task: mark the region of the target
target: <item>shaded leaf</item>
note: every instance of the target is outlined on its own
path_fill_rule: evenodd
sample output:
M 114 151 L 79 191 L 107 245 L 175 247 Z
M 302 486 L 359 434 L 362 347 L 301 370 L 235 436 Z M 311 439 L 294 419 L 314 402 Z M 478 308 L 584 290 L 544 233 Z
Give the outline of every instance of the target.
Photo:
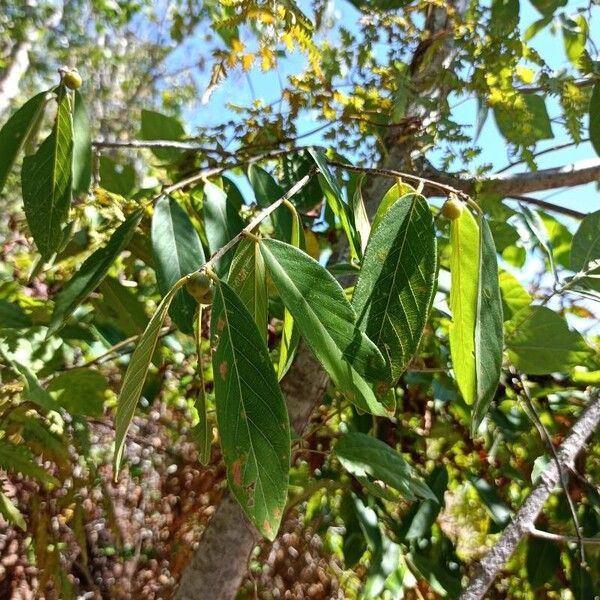
M 229 201 L 225 192 L 220 188 L 211 182 L 206 182 L 204 186 L 205 197 L 203 207 L 205 221 L 204 225 L 211 255 L 236 236 L 242 229 L 244 224 L 234 204 Z M 233 257 L 233 251 L 229 251 L 218 262 L 216 268 L 217 273 L 223 275 L 227 273 Z
M 51 95 L 47 90 L 36 95 L 29 100 L 9 118 L 0 131 L 0 147 L 3 151 L 0 155 L 0 193 L 1 193 L 12 167 L 15 162 L 18 155 L 23 148 L 28 138 L 42 115 L 47 102 Z
M 399 453 L 382 441 L 362 433 L 347 433 L 340 438 L 335 447 L 335 453 L 344 468 L 349 471 L 352 475 L 360 477 L 369 477 L 375 480 L 379 480 L 397 490 L 404 497 L 409 500 L 414 501 L 418 498 L 430 499 L 437 503 L 437 497 L 418 475 L 414 469 L 405 461 Z
M 267 297 L 266 275 L 264 261 L 257 243 L 249 239 L 242 239 L 238 244 L 236 252 L 231 264 L 228 279 L 228 283 L 242 301 L 248 311 L 253 317 L 262 336 L 266 339 L 267 333 L 267 310 L 268 306 Z
M 493 521 L 498 525 L 502 527 L 506 526 L 511 518 L 512 512 L 501 498 L 496 489 L 489 484 L 485 479 L 473 476 L 469 476 L 469 480 L 478 493 Z
M 102 299 L 94 302 L 94 306 L 102 316 L 115 322 L 124 334 L 128 336 L 142 333 L 148 324 L 148 318 L 146 314 L 143 299 L 137 295 L 129 288 L 121 284 L 117 278 L 106 276 L 99 285 L 99 290 L 102 295 Z
M 520 371 L 530 374 L 545 374 L 554 372 L 565 371 L 569 367 L 583 362 L 589 354 L 589 350 L 579 332 L 569 330 L 568 326 L 565 320 L 549 308 L 541 306 L 530 306 L 520 311 L 514 315 L 511 321 L 506 324 L 506 343 L 509 357 L 511 361 Z
M 54 377 L 48 385 L 47 390 L 57 403 L 65 409 L 69 414 L 93 417 L 101 417 L 103 413 L 103 408 L 107 386 L 107 381 L 101 373 L 91 369 L 80 368 L 67 371 Z
M 453 316 L 449 328 L 450 349 L 456 381 L 466 403 L 473 404 L 477 396 L 475 350 L 475 330 L 477 318 L 479 263 L 479 229 L 475 219 L 469 210 L 464 209 L 459 218 L 451 222 L 450 229 L 451 256 L 450 260 L 451 284 L 449 304 Z
M 502 301 L 500 292 L 496 251 L 492 235 L 485 217 L 480 217 L 479 221 L 480 233 L 480 247 L 478 283 L 477 318 L 475 332 L 475 352 L 477 391 L 476 399 L 472 414 L 472 431 L 476 431 L 484 417 L 493 399 L 500 380 L 502 365 L 503 343 L 503 322 Z
M 530 584 L 533 589 L 541 587 L 553 577 L 560 566 L 560 548 L 554 543 L 548 540 L 530 537 L 527 542 L 527 554 L 526 563 L 527 577 Z
M 571 250 L 570 261 L 571 269 L 576 272 L 585 271 L 591 273 L 600 272 L 600 263 L 590 266 L 595 261 L 600 261 L 600 210 L 589 214 L 582 220 L 573 238 Z
M 48 337 L 62 328 L 68 319 L 76 309 L 100 283 L 119 254 L 123 251 L 140 221 L 143 215 L 143 210 L 139 209 L 133 213 L 115 230 L 107 244 L 89 256 L 58 295 L 55 301 L 54 311 L 48 330 Z
M 104 189 L 112 193 L 119 194 L 127 199 L 133 193 L 136 183 L 136 178 L 135 171 L 132 165 L 128 163 L 124 164 L 118 163 L 106 156 L 102 155 L 99 161 L 99 175 L 101 184 Z
M 263 335 L 242 302 L 226 283 L 220 282 L 216 288 L 211 320 L 211 334 L 213 349 L 213 367 L 217 418 L 229 485 L 234 495 L 251 521 L 264 536 L 272 541 L 276 536 L 285 507 L 290 461 L 290 433 L 287 409 L 273 369 Z
M 352 302 L 357 314 L 358 325 L 387 357 L 391 367 L 390 384 L 397 380 L 417 350 L 425 326 L 436 287 L 437 266 L 437 247 L 432 215 L 426 202 L 420 195 L 404 196 L 388 210 L 369 240 Z
M 75 89 L 74 96 L 73 123 L 73 142 L 72 189 L 75 194 L 82 194 L 87 192 L 90 186 L 92 173 L 92 143 L 89 119 L 83 98 L 79 91 Z
M 21 175 L 21 180 L 24 208 L 30 230 L 40 253 L 47 258 L 59 249 L 63 238 L 62 227 L 68 216 L 71 200 L 72 165 L 73 159 L 73 126 L 70 97 L 61 87 L 57 98 L 58 106 L 55 122 L 51 132 L 33 155 L 24 157 Z
M 43 467 L 37 464 L 29 449 L 22 445 L 17 445 L 10 443 L 4 439 L 0 439 L 0 468 L 15 473 L 19 473 L 26 477 L 29 477 L 42 483 L 47 487 L 51 488 L 60 486 L 60 482 Z
M 590 140 L 595 151 L 600 157 L 600 81 L 597 81 L 594 86 L 590 100 L 589 113 L 589 134 Z
M 355 325 L 356 316 L 341 287 L 326 269 L 299 249 L 279 241 L 265 239 L 260 242 L 261 251 L 282 300 L 293 316 L 303 336 L 338 388 L 361 409 L 374 414 L 385 415 L 385 410 L 376 398 L 370 386 L 361 375 L 375 378 L 386 374 L 385 362 L 376 347 Z
M 186 135 L 184 128 L 178 119 L 163 114 L 155 111 L 143 109 L 141 116 L 141 127 L 140 138 L 143 140 L 166 140 L 175 141 L 182 140 Z M 171 148 L 151 148 L 152 153 L 160 160 L 167 161 L 175 161 L 180 157 L 183 151 Z
M 199 237 L 189 217 L 183 208 L 171 197 L 162 197 L 156 204 L 152 220 L 151 232 L 153 256 L 158 287 L 162 295 L 166 295 L 176 282 L 182 277 L 199 269 L 206 261 Z M 190 334 L 193 330 L 193 321 L 197 305 L 196 300 L 184 289 L 180 289 L 172 300 L 169 311 L 171 317 L 181 331 Z

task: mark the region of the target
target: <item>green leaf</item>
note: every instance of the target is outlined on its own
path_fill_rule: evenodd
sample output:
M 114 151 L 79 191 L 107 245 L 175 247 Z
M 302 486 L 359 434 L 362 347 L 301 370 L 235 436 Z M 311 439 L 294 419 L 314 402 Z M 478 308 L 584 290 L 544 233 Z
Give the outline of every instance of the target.
M 19 329 L 28 327 L 33 324 L 31 318 L 25 312 L 17 302 L 10 302 L 6 300 L 0 300 L 0 328 L 10 328 Z
M 542 248 L 548 258 L 552 272 L 555 278 L 558 279 L 556 265 L 554 259 L 553 247 L 548 235 L 548 231 L 545 226 L 540 216 L 537 211 L 531 209 L 526 205 L 522 203 L 519 204 L 526 224 L 534 237 Z
M 104 376 L 96 370 L 80 368 L 67 371 L 56 376 L 47 386 L 47 390 L 57 403 L 65 409 L 69 414 L 93 417 L 101 417 L 103 413 L 103 408 L 107 386 L 107 382 Z
M 341 437 L 335 447 L 335 454 L 344 468 L 353 475 L 359 477 L 369 477 L 375 480 L 379 480 L 400 492 L 402 496 L 409 500 L 414 501 L 418 498 L 429 499 L 437 502 L 436 496 L 415 471 L 402 457 L 398 452 L 383 442 L 377 439 L 362 433 L 348 433 Z
M 565 371 L 570 367 L 584 362 L 590 352 L 579 332 L 569 330 L 568 326 L 565 320 L 549 308 L 541 306 L 530 306 L 520 311 L 514 315 L 511 321 L 506 324 L 506 343 L 509 357 L 512 363 L 522 372 L 534 375 Z
M 199 237 L 189 217 L 183 208 L 171 197 L 162 197 L 156 204 L 152 220 L 151 233 L 153 257 L 158 287 L 162 295 L 166 295 L 176 282 L 182 277 L 199 269 L 206 261 Z M 191 295 L 185 289 L 181 289 L 176 294 L 169 309 L 169 314 L 180 330 L 185 333 L 192 333 L 194 316 L 196 311 L 197 303 Z
M 356 316 L 340 285 L 326 269 L 299 249 L 279 241 L 265 239 L 260 242 L 261 251 L 276 287 L 285 305 L 292 314 L 303 336 L 338 388 L 362 410 L 379 415 L 385 415 L 385 409 L 376 398 L 371 388 L 361 374 L 373 379 L 386 375 L 385 362 L 377 348 L 355 325 Z
M 278 199 L 283 196 L 285 192 L 268 172 L 256 164 L 251 164 L 248 170 L 248 177 L 254 192 L 257 204 L 261 209 L 265 209 Z M 272 222 L 278 237 L 287 242 L 291 241 L 292 229 L 292 216 L 289 211 L 285 206 L 280 206 L 271 215 Z
M 36 95 L 29 100 L 18 110 L 13 114 L 5 124 L 0 131 L 0 147 L 3 151 L 0 155 L 0 193 L 1 193 L 12 167 L 16 160 L 18 155 L 23 148 L 29 136 L 35 127 L 43 113 L 47 102 L 51 95 L 47 90 Z
M 99 161 L 99 174 L 102 187 L 108 191 L 122 196 L 128 198 L 133 193 L 136 183 L 136 178 L 135 171 L 132 165 L 128 163 L 122 164 L 116 162 L 110 158 L 103 155 Z
M 533 589 L 539 588 L 549 581 L 556 573 L 560 565 L 561 550 L 554 542 L 548 540 L 530 537 L 527 543 L 527 554 L 526 563 L 527 577 L 530 584 Z
M 390 384 L 397 380 L 417 350 L 427 319 L 436 287 L 437 271 L 437 246 L 432 216 L 427 203 L 422 196 L 410 195 L 397 202 L 387 211 L 369 240 L 352 302 L 357 315 L 358 325 L 387 357 L 391 367 Z
M 184 139 L 186 135 L 184 128 L 178 119 L 150 110 L 142 110 L 141 119 L 141 129 L 140 138 L 143 140 L 165 140 L 176 141 Z M 152 148 L 151 151 L 159 160 L 166 161 L 176 161 L 182 154 L 181 150 L 169 148 Z
M 73 160 L 72 171 L 73 175 L 72 184 L 72 189 L 75 194 L 82 194 L 87 192 L 90 186 L 92 173 L 92 143 L 89 119 L 81 93 L 77 89 L 74 93 L 73 126 Z
M 511 511 L 499 495 L 497 490 L 484 479 L 474 476 L 470 476 L 469 480 L 474 487 L 485 506 L 487 511 L 492 519 L 498 526 L 505 527 L 508 523 L 512 515 Z
M 68 216 L 71 200 L 72 165 L 73 159 L 73 126 L 70 97 L 61 87 L 57 100 L 58 104 L 55 122 L 50 134 L 33 155 L 24 157 L 21 175 L 21 180 L 24 208 L 30 230 L 40 253 L 47 258 L 59 249 L 62 241 L 62 227 Z
M 268 305 L 265 267 L 263 258 L 257 243 L 249 239 L 242 239 L 239 243 L 234 257 L 232 261 L 228 278 L 228 283 L 242 301 L 248 311 L 253 317 L 262 336 L 266 340 L 267 332 L 267 313 Z
M 478 287 L 477 316 L 475 332 L 475 352 L 477 391 L 476 399 L 472 414 L 472 431 L 476 431 L 484 417 L 494 397 L 501 375 L 503 347 L 503 322 L 502 301 L 500 292 L 496 251 L 491 232 L 486 220 L 483 216 L 479 218 L 480 238 L 480 245 Z
M 576 272 L 583 272 L 594 273 L 600 271 L 600 238 L 600 210 L 589 214 L 583 219 L 573 238 L 571 250 L 570 261 L 571 269 Z M 596 261 L 595 266 L 590 264 Z
M 494 114 L 498 128 L 507 141 L 520 146 L 528 146 L 544 139 L 549 139 L 554 137 L 544 98 L 534 94 L 521 94 L 518 103 L 509 106 L 500 104 L 494 106 Z
M 211 320 L 211 334 L 213 350 L 213 367 L 217 418 L 223 454 L 230 488 L 246 514 L 261 533 L 271 541 L 276 536 L 285 507 L 290 463 L 290 430 L 287 409 L 272 366 L 264 338 L 242 302 L 225 282 L 220 282 L 216 288 Z
M 225 192 L 219 187 L 211 182 L 205 182 L 204 189 L 205 196 L 203 208 L 205 221 L 204 225 L 211 255 L 236 236 L 243 228 L 244 224 L 234 204 L 230 202 Z M 217 274 L 223 275 L 227 273 L 233 256 L 233 250 L 229 252 L 219 260 L 216 267 Z
M 336 178 L 330 170 L 324 152 L 320 149 L 312 147 L 307 149 L 319 168 L 318 178 L 324 195 L 334 215 L 338 218 L 350 244 L 350 249 L 353 257 L 358 259 L 361 255 L 360 246 L 360 242 L 355 228 L 353 211 L 344 199 L 342 190 Z
M 300 330 L 295 322 L 292 313 L 284 306 L 284 314 L 281 338 L 278 367 L 278 379 L 281 380 L 291 366 L 300 340 Z M 293 216 L 292 227 L 291 244 L 299 249 L 302 244 L 303 232 L 298 213 L 294 211 Z
M 364 174 L 357 178 L 354 192 L 352 195 L 352 205 L 353 219 L 355 224 L 357 239 L 359 243 L 360 252 L 360 256 L 363 256 L 369 240 L 371 230 L 371 226 L 362 194 L 362 183 L 365 177 Z
M 115 277 L 106 276 L 98 286 L 103 298 L 94 301 L 94 306 L 101 316 L 113 321 L 125 335 L 130 336 L 142 333 L 148 324 L 148 318 L 146 314 L 143 297 L 134 293 L 131 288 L 125 287 Z
M 13 524 L 19 527 L 22 531 L 26 531 L 26 523 L 22 514 L 16 505 L 0 490 L 0 513 L 9 524 Z
M 388 210 L 399 200 L 410 194 L 411 195 L 416 193 L 415 189 L 411 186 L 404 183 L 398 178 L 395 183 L 390 187 L 383 197 L 379 205 L 371 226 L 371 235 L 373 235 L 383 219 Z
M 552 16 L 556 9 L 567 5 L 568 0 L 530 0 L 532 5 L 543 15 L 547 17 Z
M 580 60 L 585 51 L 586 44 L 589 32 L 588 22 L 582 14 L 578 14 L 562 22 L 562 26 L 563 40 L 566 54 L 571 62 L 576 68 L 580 67 Z
M 202 305 L 198 304 L 195 321 L 194 334 L 196 343 L 197 361 L 198 391 L 195 403 L 195 407 L 198 417 L 198 421 L 194 426 L 191 433 L 196 442 L 198 450 L 198 460 L 203 466 L 209 463 L 211 454 L 212 432 L 208 422 L 206 389 L 204 377 L 203 351 L 202 348 Z
M 28 448 L 23 445 L 17 445 L 10 443 L 5 439 L 0 439 L 0 468 L 15 473 L 19 473 L 26 477 L 29 477 L 40 482 L 49 488 L 56 487 L 60 487 L 60 482 L 53 476 L 47 472 L 45 468 L 36 463 L 33 456 Z
M 450 233 L 451 257 L 450 259 L 451 285 L 449 304 L 453 316 L 449 328 L 449 338 L 453 369 L 458 386 L 467 404 L 474 404 L 477 394 L 475 352 L 475 329 L 477 320 L 479 263 L 479 230 L 476 220 L 468 209 L 464 209 L 459 218 L 450 223 Z
M 47 336 L 52 335 L 61 329 L 76 309 L 100 283 L 119 254 L 123 251 L 140 221 L 143 215 L 143 210 L 139 209 L 133 213 L 115 230 L 107 244 L 89 256 L 57 296 L 51 321 L 49 326 Z
M 506 271 L 501 271 L 499 275 L 499 283 L 502 296 L 503 306 L 503 313 L 505 321 L 511 319 L 514 314 L 520 310 L 530 305 L 532 301 L 532 297 L 515 277 Z
M 143 334 L 139 339 L 130 360 L 123 382 L 117 403 L 115 422 L 115 451 L 113 471 L 115 480 L 118 475 L 120 466 L 123 456 L 126 434 L 135 411 L 157 343 L 162 325 L 166 316 L 170 303 L 180 287 L 185 283 L 181 280 L 168 294 L 163 297 Z
M 595 151 L 600 157 L 600 81 L 597 81 L 594 86 L 590 100 L 589 113 L 589 134 L 590 140 Z

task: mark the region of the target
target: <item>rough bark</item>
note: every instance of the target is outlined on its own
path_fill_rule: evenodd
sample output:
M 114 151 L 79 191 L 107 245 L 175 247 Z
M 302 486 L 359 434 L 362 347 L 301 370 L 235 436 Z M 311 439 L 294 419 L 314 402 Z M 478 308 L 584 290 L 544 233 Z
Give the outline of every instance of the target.
M 475 573 L 459 600 L 481 600 L 520 542 L 533 528 L 536 520 L 549 497 L 558 484 L 560 475 L 556 462 L 552 460 L 542 473 L 538 484 L 534 488 L 500 538 L 480 563 Z M 557 451 L 558 459 L 565 470 L 573 467 L 575 459 L 583 447 L 588 437 L 593 434 L 600 422 L 600 390 L 595 389 L 591 400 Z

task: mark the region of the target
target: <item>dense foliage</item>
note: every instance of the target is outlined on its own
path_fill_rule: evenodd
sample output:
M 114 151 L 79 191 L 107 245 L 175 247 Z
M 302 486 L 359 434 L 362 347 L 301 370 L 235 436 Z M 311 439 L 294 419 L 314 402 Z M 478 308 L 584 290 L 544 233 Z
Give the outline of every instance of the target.
M 493 598 L 593 598 L 600 588 L 600 440 L 594 431 L 572 467 L 561 463 L 556 451 L 587 404 L 599 401 L 600 211 L 542 201 L 535 192 L 600 181 L 600 160 L 545 171 L 538 164 L 544 154 L 576 148 L 600 154 L 600 57 L 591 35 L 598 7 L 563 1 L 494 0 L 490 3 L 419 1 L 156 3 L 141 1 L 18 5 L 0 2 L 0 106 L 12 106 L 0 118 L 0 191 L 5 207 L 0 270 L 0 512 L 36 572 L 29 584 L 48 597 L 124 597 L 142 589 L 146 597 L 169 597 L 182 570 L 177 543 L 166 548 L 140 532 L 138 543 L 124 541 L 115 502 L 124 476 L 152 508 L 148 461 L 161 481 L 191 465 L 212 484 L 223 480 L 253 526 L 269 544 L 294 519 L 321 539 L 320 556 L 328 557 L 319 586 L 309 577 L 294 597 L 309 597 L 456 598 L 549 466 L 559 462 L 560 484 L 489 592 Z M 102 554 L 137 571 L 160 555 L 169 574 L 148 591 L 131 576 L 128 590 L 110 583 L 91 554 Z M 282 583 L 267 577 L 265 555 L 258 555 L 240 595 L 259 585 L 261 597 L 280 597 Z M 567 61 L 558 70 L 535 44 L 536 36 L 560 36 Z M 276 99 L 227 97 L 252 75 Z M 309 361 L 321 395 L 303 394 L 296 363 Z M 177 491 L 184 522 L 200 520 L 198 505 L 185 486 Z M 491 139 L 508 148 L 509 167 L 479 159 Z M 478 104 L 476 128 L 461 123 L 463 100 Z M 211 123 L 197 123 L 194 110 L 212 106 Z M 537 16 L 525 29 L 521 10 Z M 105 531 L 100 553 L 96 523 Z M 335 15 L 340 4 L 352 22 Z M 597 190 L 584 188 L 597 206 Z

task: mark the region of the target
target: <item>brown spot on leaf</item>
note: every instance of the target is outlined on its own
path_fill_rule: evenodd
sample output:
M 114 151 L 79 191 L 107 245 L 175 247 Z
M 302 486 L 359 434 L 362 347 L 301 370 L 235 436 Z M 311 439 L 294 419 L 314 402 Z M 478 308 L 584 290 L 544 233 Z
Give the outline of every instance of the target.
M 219 372 L 222 379 L 224 380 L 226 377 L 228 369 L 228 362 L 224 361 L 220 363 L 219 368 Z
M 242 483 L 241 476 L 241 460 L 237 459 L 232 463 L 231 467 L 232 477 L 235 485 L 240 487 Z
M 221 318 L 219 318 L 217 322 L 217 327 L 216 327 L 219 332 L 223 330 L 225 323 L 223 319 Z
M 270 524 L 266 518 L 263 523 L 263 530 L 268 533 L 270 534 L 272 531 L 271 525 Z

